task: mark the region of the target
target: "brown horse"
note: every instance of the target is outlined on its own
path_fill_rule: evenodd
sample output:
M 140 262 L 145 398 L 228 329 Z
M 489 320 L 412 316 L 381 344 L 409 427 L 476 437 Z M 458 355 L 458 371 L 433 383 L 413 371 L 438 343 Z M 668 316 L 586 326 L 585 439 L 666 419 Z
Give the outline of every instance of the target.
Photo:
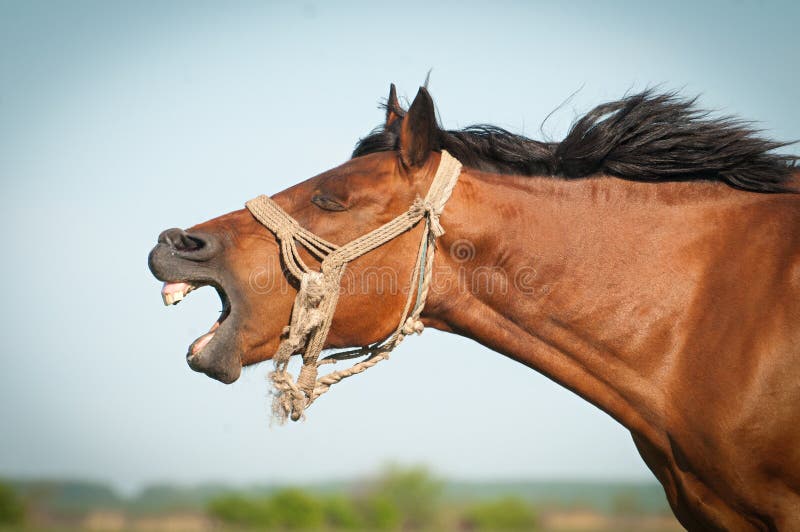
M 800 530 L 800 199 L 795 159 L 772 152 L 781 145 L 762 139 L 733 118 L 713 119 L 673 95 L 643 93 L 600 106 L 578 121 L 561 143 L 541 143 L 486 125 L 448 132 L 438 127 L 432 100 L 423 87 L 407 112 L 399 106 L 392 86 L 384 125 L 359 142 L 349 161 L 273 196 L 273 200 L 304 227 L 337 246 L 366 233 L 406 211 L 428 188 L 445 149 L 464 165 L 439 222 L 446 232 L 436 240 L 433 279 L 420 320 L 427 326 L 467 336 L 548 376 L 610 414 L 632 432 L 637 449 L 660 482 L 679 521 L 690 530 Z M 195 286 L 214 285 L 223 301 L 223 314 L 211 331 L 191 344 L 187 357 L 190 367 L 226 383 L 237 380 L 242 367 L 272 358 L 290 319 L 298 285 L 285 269 L 277 237 L 244 208 L 185 230 L 165 230 L 150 255 L 150 270 L 165 284 L 165 302 L 176 302 Z M 424 226 L 420 223 L 349 264 L 325 348 L 368 346 L 392 334 L 402 313 Z M 377 270 L 395 274 L 399 290 L 382 289 L 374 283 L 352 282 Z M 303 262 L 319 265 L 312 253 L 300 248 Z

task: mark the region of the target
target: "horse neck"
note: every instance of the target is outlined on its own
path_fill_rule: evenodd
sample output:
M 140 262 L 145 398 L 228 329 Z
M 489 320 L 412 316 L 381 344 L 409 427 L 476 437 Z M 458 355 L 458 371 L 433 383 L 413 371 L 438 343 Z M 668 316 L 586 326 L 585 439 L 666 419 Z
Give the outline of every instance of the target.
M 737 201 L 725 187 L 698 183 L 648 184 L 605 178 L 573 180 L 495 175 L 465 170 L 441 219 L 447 232 L 438 244 L 437 278 L 424 316 L 432 326 L 462 334 L 535 369 L 594 403 L 626 426 L 653 440 L 659 438 L 663 403 L 660 381 L 667 375 L 670 364 L 682 341 L 679 324 L 686 305 L 695 295 L 694 272 L 704 266 L 693 256 L 683 256 L 687 240 L 698 236 L 675 228 L 696 224 L 717 206 Z

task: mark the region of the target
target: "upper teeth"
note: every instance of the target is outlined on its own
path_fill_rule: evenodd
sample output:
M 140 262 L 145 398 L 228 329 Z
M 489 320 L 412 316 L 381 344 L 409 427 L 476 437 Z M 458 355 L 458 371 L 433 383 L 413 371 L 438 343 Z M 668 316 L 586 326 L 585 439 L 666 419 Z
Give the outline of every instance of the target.
M 187 283 L 165 283 L 165 284 L 162 290 L 162 297 L 164 304 L 168 306 L 176 304 L 185 298 L 187 294 L 196 288 L 195 286 Z

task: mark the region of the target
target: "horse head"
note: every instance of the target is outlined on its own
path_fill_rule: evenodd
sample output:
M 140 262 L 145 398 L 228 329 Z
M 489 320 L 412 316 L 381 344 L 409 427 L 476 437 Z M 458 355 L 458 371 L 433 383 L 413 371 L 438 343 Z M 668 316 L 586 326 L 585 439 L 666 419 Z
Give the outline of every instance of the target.
M 243 367 L 271 359 L 285 336 L 300 282 L 288 270 L 278 237 L 258 221 L 248 209 L 241 209 L 198 224 L 186 230 L 175 228 L 163 230 L 149 256 L 149 266 L 154 276 L 165 283 L 162 293 L 166 304 L 174 304 L 200 286 L 214 286 L 224 306 L 219 318 L 208 332 L 190 344 L 186 358 L 191 368 L 227 384 L 237 380 Z M 367 155 L 356 151 L 349 161 L 274 195 L 271 199 L 303 228 L 336 245 L 341 245 L 367 233 L 398 216 L 427 192 L 440 160 L 434 104 L 427 90 L 421 87 L 407 113 L 400 107 L 392 84 L 382 133 L 395 141 L 384 148 L 371 147 Z M 336 310 L 323 348 L 355 347 L 373 344 L 390 335 L 402 313 L 422 229 L 417 225 L 349 264 Z M 299 246 L 299 258 L 312 269 L 319 269 L 320 257 Z

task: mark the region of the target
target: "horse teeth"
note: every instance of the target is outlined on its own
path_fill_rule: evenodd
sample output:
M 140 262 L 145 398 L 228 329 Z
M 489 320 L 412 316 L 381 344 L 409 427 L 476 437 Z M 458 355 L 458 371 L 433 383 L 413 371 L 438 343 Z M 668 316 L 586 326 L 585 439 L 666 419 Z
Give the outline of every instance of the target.
M 165 305 L 168 306 L 176 304 L 184 298 L 184 294 L 180 292 L 175 292 L 173 293 L 161 294 Z
M 186 283 L 165 283 L 164 287 L 162 290 L 162 298 L 165 305 L 174 305 L 183 300 L 188 293 L 194 290 L 196 286 Z

